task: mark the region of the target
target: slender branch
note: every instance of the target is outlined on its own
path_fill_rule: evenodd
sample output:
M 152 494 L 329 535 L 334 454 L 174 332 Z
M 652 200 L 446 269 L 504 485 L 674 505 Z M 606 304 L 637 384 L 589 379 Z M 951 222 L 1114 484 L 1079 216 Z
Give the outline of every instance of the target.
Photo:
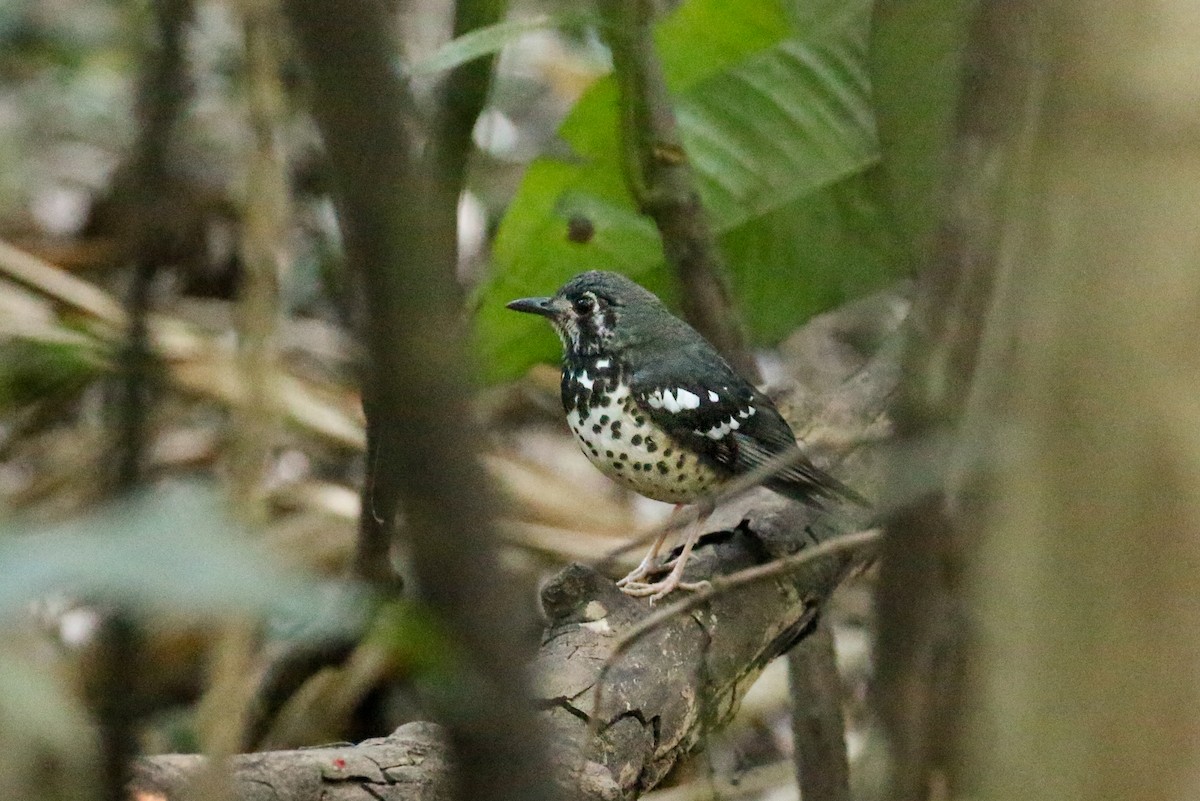
M 127 334 L 119 355 L 120 367 L 111 401 L 115 417 L 116 450 L 115 473 L 111 478 L 111 492 L 125 496 L 137 490 L 143 479 L 144 460 L 149 438 L 147 421 L 151 407 L 152 357 L 148 324 L 152 284 L 160 260 L 165 221 L 157 210 L 168 171 L 167 161 L 171 138 L 185 98 L 184 30 L 191 13 L 190 0 L 158 0 L 151 4 L 154 38 L 145 51 L 137 101 L 140 131 L 132 153 L 132 183 L 125 201 L 124 238 L 133 273 L 126 305 Z M 123 800 L 132 762 L 137 752 L 137 725 L 142 703 L 138 670 L 139 623 L 129 610 L 116 608 L 107 615 L 98 632 L 97 645 L 102 657 L 94 698 L 103 768 L 102 796 L 111 801 Z
M 172 134 L 185 98 L 185 73 L 184 28 L 191 15 L 191 0 L 159 0 L 151 5 L 156 40 L 148 49 L 138 101 L 141 131 L 134 149 L 130 196 L 122 199 L 125 212 L 126 242 L 135 269 L 126 306 L 129 328 L 121 356 L 122 374 L 116 402 L 119 456 L 116 462 L 115 490 L 129 492 L 139 484 L 147 442 L 146 419 L 150 405 L 151 349 L 147 337 L 151 287 L 158 265 L 166 223 L 162 216 L 160 200 L 167 180 L 167 160 Z
M 244 199 L 243 270 L 237 305 L 238 365 L 249 403 L 237 410 L 237 433 L 231 458 L 233 492 L 242 513 L 252 518 L 260 512 L 258 501 L 262 479 L 279 422 L 274 376 L 277 365 L 278 331 L 281 321 L 280 275 L 285 268 L 285 235 L 290 213 L 285 157 L 278 136 L 285 115 L 280 56 L 279 10 L 273 0 L 244 0 L 242 4 L 248 90 L 248 115 L 253 138 L 247 158 L 247 191 Z
M 399 577 L 390 569 L 389 545 L 396 512 L 396 476 L 380 446 L 385 434 L 380 428 L 385 424 L 376 410 L 375 390 L 369 386 L 363 396 L 368 420 L 367 475 L 362 494 L 362 511 L 354 563 L 354 575 L 392 592 L 400 589 Z M 443 83 L 437 116 L 430 144 L 431 156 L 444 183 L 446 195 L 457 201 L 465 182 L 469 156 L 473 150 L 473 128 L 489 93 L 494 56 L 487 56 L 463 63 L 452 70 Z M 507 0 L 459 0 L 455 7 L 453 35 L 457 37 L 500 21 L 506 12 Z M 447 242 L 457 243 L 456 231 L 450 230 Z
M 738 320 L 711 225 L 696 187 L 677 125 L 663 71 L 655 53 L 652 28 L 654 0 L 601 0 L 600 5 L 605 24 L 601 30 L 611 50 L 617 84 L 623 156 L 627 182 L 639 209 L 653 219 L 661 235 L 666 259 L 680 281 L 684 316 L 746 377 L 755 382 L 761 379 Z
M 379 455 L 394 473 L 410 537 L 407 543 L 420 593 L 462 651 L 467 668 L 479 685 L 468 710 L 451 699 L 440 700 L 439 717 L 448 722 L 448 735 L 457 758 L 459 797 L 478 799 L 545 799 L 552 796 L 535 719 L 527 705 L 522 667 L 528 655 L 516 626 L 522 618 L 516 587 L 500 572 L 491 522 L 490 494 L 476 454 L 482 441 L 468 403 L 467 361 L 456 300 L 454 242 L 457 196 L 428 161 L 417 158 L 404 124 L 412 118 L 412 102 L 394 67 L 392 24 L 382 4 L 367 0 L 289 0 L 285 5 L 311 78 L 313 110 L 328 153 L 348 263 L 361 279 L 366 300 L 366 341 L 380 435 Z
M 468 161 L 474 147 L 472 138 L 475 125 L 488 97 L 496 55 L 492 54 L 474 59 L 455 67 L 443 82 L 439 115 L 433 140 L 442 175 L 456 196 L 464 186 Z M 457 0 L 452 34 L 457 38 L 476 30 L 493 25 L 503 20 L 509 0 Z
M 842 685 L 837 666 L 833 635 L 823 616 L 809 637 L 804 638 L 788 655 L 789 682 L 792 705 L 792 722 L 794 757 L 797 781 L 803 799 L 814 801 L 850 801 L 849 767 L 846 748 Z
M 284 90 L 281 79 L 281 21 L 276 0 L 244 0 L 240 4 L 244 34 L 249 126 L 253 136 L 246 156 L 247 186 L 243 201 L 242 270 L 237 300 L 238 368 L 248 401 L 234 411 L 235 430 L 229 459 L 231 492 L 238 514 L 251 525 L 264 523 L 263 476 L 271 457 L 281 416 L 277 399 L 278 331 L 282 321 L 280 279 L 285 268 L 286 230 L 290 215 L 286 163 L 279 133 L 285 114 Z M 261 708 L 246 677 L 252 675 L 259 642 L 257 627 L 247 620 L 226 624 L 219 640 L 208 687 L 198 707 L 197 718 L 201 741 L 210 757 L 223 758 L 238 751 L 255 723 L 254 716 Z

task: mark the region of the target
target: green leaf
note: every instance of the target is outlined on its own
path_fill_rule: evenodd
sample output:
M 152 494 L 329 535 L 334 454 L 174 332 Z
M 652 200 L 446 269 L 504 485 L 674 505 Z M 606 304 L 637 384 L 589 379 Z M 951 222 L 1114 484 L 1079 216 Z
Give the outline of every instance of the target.
M 329 601 L 310 578 L 284 569 L 270 552 L 247 533 L 226 513 L 217 494 L 200 486 L 184 486 L 153 492 L 109 505 L 97 513 L 59 525 L 18 530 L 10 524 L 0 537 L 0 618 L 22 614 L 30 600 L 52 593 L 117 601 L 141 609 L 190 616 L 208 616 L 282 613 L 305 621 L 328 609 Z
M 876 284 L 892 265 L 875 260 L 892 252 L 889 247 L 845 247 L 847 233 L 887 221 L 875 193 L 857 193 L 855 204 L 840 204 L 832 188 L 876 165 L 878 158 L 865 58 L 868 0 L 808 2 L 802 15 L 779 2 L 764 0 L 691 0 L 660 24 L 656 37 L 684 142 L 715 231 L 731 246 L 727 254 L 737 290 L 755 301 L 741 307 L 756 341 L 771 341 L 812 313 L 851 296 L 856 287 Z M 672 281 L 664 268 L 660 239 L 651 222 L 637 212 L 624 184 L 617 132 L 615 84 L 610 77 L 591 87 L 559 129 L 575 158 L 540 158 L 532 164 L 499 229 L 493 250 L 494 276 L 480 292 L 477 329 L 489 379 L 510 378 L 537 360 L 554 360 L 559 346 L 547 327 L 504 310 L 504 303 L 514 297 L 548 294 L 570 276 L 586 269 L 611 269 L 625 273 L 672 301 Z M 567 240 L 567 221 L 576 214 L 589 218 L 596 234 L 586 245 Z M 790 260 L 768 263 L 754 255 L 770 251 Z M 869 242 L 887 237 L 872 229 Z M 782 241 L 769 247 L 765 239 L 774 235 Z
M 55 397 L 61 397 L 80 389 L 97 376 L 103 368 L 104 359 L 95 341 L 81 335 L 76 340 L 63 336 L 58 339 L 15 338 L 0 343 L 0 409 L 18 407 Z
M 866 172 L 855 174 L 816 193 L 800 197 L 727 233 L 721 240 L 723 251 L 734 268 L 734 289 L 744 309 L 752 310 L 757 333 L 762 341 L 779 342 L 794 330 L 797 317 L 807 318 L 853 298 L 865 295 L 895 280 L 895 274 L 879 267 L 901 263 L 901 251 L 882 197 L 882 172 L 878 166 Z M 797 276 L 803 276 L 803 292 L 796 292 Z

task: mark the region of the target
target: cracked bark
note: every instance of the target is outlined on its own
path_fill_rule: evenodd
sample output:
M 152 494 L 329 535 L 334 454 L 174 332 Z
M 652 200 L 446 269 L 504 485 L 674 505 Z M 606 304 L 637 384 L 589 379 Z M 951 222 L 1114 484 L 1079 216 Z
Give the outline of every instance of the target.
M 548 623 L 533 666 L 535 707 L 554 747 L 556 778 L 568 797 L 595 801 L 634 798 L 657 784 L 677 763 L 732 717 L 749 687 L 768 663 L 810 633 L 821 605 L 856 564 L 856 554 L 841 554 L 808 563 L 789 576 L 714 596 L 706 606 L 675 619 L 641 639 L 609 670 L 599 710 L 592 707 L 596 680 L 622 637 L 655 610 L 644 600 L 623 595 L 611 580 L 580 564 L 565 568 L 542 589 L 542 601 Z M 353 746 L 244 755 L 229 761 L 234 791 L 243 799 L 271 798 L 280 801 L 364 798 L 426 800 L 448 798 L 449 770 L 437 729 L 429 724 L 407 724 L 390 737 Z M 761 490 L 713 516 L 728 527 L 703 537 L 688 567 L 689 580 L 736 572 L 858 528 L 859 521 L 815 512 Z M 876 422 L 896 382 L 896 350 L 886 346 L 834 380 L 818 400 L 817 424 L 838 420 L 862 427 Z M 163 756 L 142 761 L 133 787 L 151 798 L 180 798 L 200 763 L 196 757 Z M 864 453 L 842 461 L 841 468 L 857 482 L 874 468 Z M 853 331 L 819 318 L 811 329 L 854 342 Z M 258 787 L 264 780 L 275 795 L 263 795 Z M 852 306 L 843 312 L 850 321 L 858 311 Z

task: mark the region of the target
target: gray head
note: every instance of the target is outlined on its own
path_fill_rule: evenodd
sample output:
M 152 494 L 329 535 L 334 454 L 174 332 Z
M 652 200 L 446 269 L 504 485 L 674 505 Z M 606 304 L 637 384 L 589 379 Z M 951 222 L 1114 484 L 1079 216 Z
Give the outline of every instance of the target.
M 515 300 L 507 304 L 508 309 L 541 315 L 549 320 L 562 341 L 565 353 L 584 355 L 617 351 L 643 342 L 659 333 L 664 325 L 671 327 L 682 324 L 672 316 L 655 295 L 621 274 L 605 271 L 589 271 L 575 276 L 562 286 L 553 297 L 528 298 Z

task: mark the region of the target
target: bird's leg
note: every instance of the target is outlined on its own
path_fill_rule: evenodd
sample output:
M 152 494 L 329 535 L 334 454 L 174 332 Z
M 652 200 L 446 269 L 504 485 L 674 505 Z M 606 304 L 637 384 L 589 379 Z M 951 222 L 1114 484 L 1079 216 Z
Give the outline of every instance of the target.
M 706 588 L 711 585 L 706 581 L 694 582 L 683 582 L 682 577 L 691 553 L 700 535 L 703 524 L 712 512 L 714 507 L 711 501 L 703 501 L 698 518 L 689 528 L 683 547 L 678 557 L 674 558 L 672 570 L 665 579 L 652 583 L 630 582 L 622 586 L 623 592 L 636 597 L 650 596 L 651 604 L 661 599 L 674 590 L 681 589 L 694 591 Z
M 639 583 L 641 579 L 651 575 L 661 569 L 657 564 L 657 560 L 662 547 L 668 536 L 674 528 L 670 523 L 677 517 L 684 504 L 675 504 L 670 521 L 661 530 L 648 552 L 636 568 L 616 583 L 618 587 Z

